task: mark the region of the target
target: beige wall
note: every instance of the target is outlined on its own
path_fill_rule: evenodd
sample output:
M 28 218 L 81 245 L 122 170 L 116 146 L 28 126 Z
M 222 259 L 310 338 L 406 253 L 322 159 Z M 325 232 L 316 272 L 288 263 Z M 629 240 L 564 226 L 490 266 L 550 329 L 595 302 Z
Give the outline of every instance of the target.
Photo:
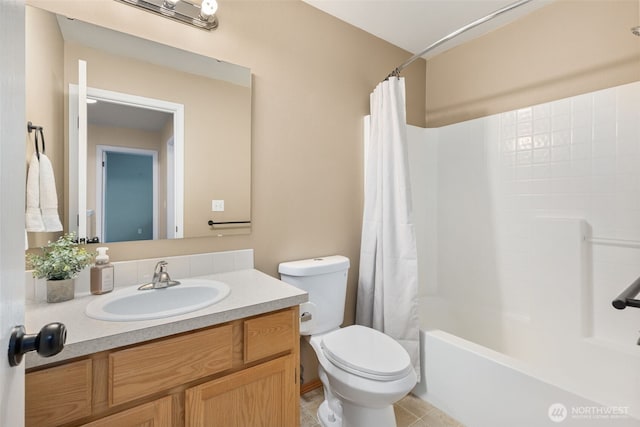
M 46 145 L 46 153 L 52 163 L 56 180 L 56 188 L 59 198 L 59 211 L 61 222 L 64 217 L 64 168 L 65 154 L 64 150 L 63 89 L 63 41 L 56 21 L 51 15 L 32 8 L 26 8 L 25 24 L 27 28 L 39 28 L 39 32 L 31 35 L 27 30 L 26 41 L 26 79 L 28 83 L 26 89 L 26 119 L 36 125 L 43 126 Z M 48 240 L 54 240 L 62 233 L 28 233 L 29 247 L 40 247 L 47 244 Z M 27 134 L 25 122 L 26 148 L 26 159 L 27 165 L 34 151 L 34 133 Z
M 428 60 L 426 78 L 426 119 L 428 127 L 435 127 L 584 93 L 635 81 L 640 79 L 640 38 L 632 35 L 629 28 L 640 24 L 639 4 L 637 0 L 559 0 L 511 24 Z

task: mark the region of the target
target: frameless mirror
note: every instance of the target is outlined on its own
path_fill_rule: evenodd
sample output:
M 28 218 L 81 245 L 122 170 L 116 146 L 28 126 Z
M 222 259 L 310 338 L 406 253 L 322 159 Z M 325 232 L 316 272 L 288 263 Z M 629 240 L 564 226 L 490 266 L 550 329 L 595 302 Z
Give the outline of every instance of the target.
M 65 193 L 67 201 L 65 231 L 76 231 L 79 237 L 96 238 L 101 242 L 244 234 L 250 232 L 251 210 L 251 73 L 249 69 L 76 20 L 67 19 L 33 7 L 27 7 L 27 34 L 37 31 L 39 40 L 60 39 L 63 68 L 68 163 Z M 78 88 L 81 78 L 78 68 L 78 60 L 86 61 L 86 88 Z M 48 20 L 58 25 L 30 25 L 30 15 L 47 14 L 51 17 L 37 16 L 39 21 Z M 82 93 L 91 104 L 78 103 L 78 92 Z M 78 121 L 86 125 L 84 132 Z

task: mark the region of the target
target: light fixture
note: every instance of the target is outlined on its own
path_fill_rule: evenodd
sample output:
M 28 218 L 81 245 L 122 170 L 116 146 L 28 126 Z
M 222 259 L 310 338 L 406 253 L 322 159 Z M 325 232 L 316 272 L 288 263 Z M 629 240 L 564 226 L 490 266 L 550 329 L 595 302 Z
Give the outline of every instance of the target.
M 208 30 L 212 30 L 218 27 L 218 20 L 215 14 L 218 7 L 216 0 L 202 0 L 201 5 L 194 0 L 116 0 L 116 1 L 140 8 L 147 11 L 155 13 L 180 22 Z
M 175 7 L 179 0 L 163 0 L 162 4 L 160 8 L 160 13 L 164 14 L 162 15 L 173 16 L 175 13 Z

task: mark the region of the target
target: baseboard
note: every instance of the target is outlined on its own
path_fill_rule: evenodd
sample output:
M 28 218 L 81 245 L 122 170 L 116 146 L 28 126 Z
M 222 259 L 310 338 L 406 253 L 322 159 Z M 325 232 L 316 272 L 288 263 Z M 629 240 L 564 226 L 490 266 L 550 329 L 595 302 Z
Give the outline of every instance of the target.
M 300 395 L 302 395 L 306 394 L 306 393 L 316 389 L 322 387 L 322 384 L 319 378 L 306 383 L 302 384 L 300 388 Z

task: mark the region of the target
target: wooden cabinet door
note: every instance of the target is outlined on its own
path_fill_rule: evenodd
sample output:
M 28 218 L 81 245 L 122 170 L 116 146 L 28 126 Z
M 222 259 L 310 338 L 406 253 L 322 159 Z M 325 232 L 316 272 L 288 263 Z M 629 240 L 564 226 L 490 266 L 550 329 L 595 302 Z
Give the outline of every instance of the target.
M 92 360 L 83 360 L 39 371 L 27 373 L 25 377 L 26 382 L 25 415 L 27 427 L 49 427 L 67 423 L 91 415 L 92 405 Z
M 295 372 L 296 358 L 291 354 L 186 390 L 185 395 L 185 407 L 186 427 L 270 427 L 297 426 L 299 422 L 297 407 L 296 384 L 297 380 Z
M 83 427 L 171 427 L 172 415 L 172 400 L 171 395 L 167 397 L 123 411 L 118 413 L 87 424 Z

